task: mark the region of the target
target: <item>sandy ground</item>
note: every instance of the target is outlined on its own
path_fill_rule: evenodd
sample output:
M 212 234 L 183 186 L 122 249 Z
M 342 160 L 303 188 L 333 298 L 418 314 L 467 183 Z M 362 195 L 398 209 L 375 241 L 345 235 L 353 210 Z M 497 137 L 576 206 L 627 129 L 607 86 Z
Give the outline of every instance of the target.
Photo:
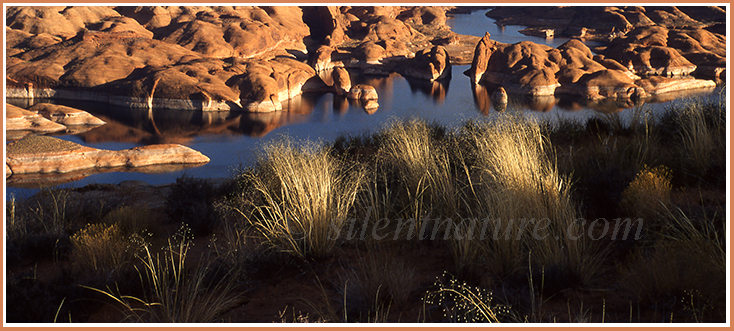
M 46 136 L 30 136 L 9 144 L 6 147 L 7 154 L 45 153 L 52 152 L 70 151 L 82 149 L 85 147 L 75 143 L 60 139 Z

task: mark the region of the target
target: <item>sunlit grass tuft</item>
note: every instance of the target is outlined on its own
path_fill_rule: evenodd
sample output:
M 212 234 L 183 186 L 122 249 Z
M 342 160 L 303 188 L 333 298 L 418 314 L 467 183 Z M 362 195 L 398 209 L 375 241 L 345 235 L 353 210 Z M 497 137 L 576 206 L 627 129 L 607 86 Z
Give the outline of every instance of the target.
M 343 226 L 347 221 L 348 216 L 364 178 L 364 174 L 359 168 L 347 166 L 331 156 L 328 150 L 312 143 L 298 148 L 292 141 L 284 140 L 272 144 L 266 147 L 264 157 L 260 160 L 257 173 L 252 173 L 251 180 L 263 203 L 255 205 L 251 215 L 245 215 L 249 220 L 276 249 L 288 252 L 301 257 L 322 257 L 330 254 L 336 245 Z
M 72 250 L 72 258 L 76 263 L 80 270 L 97 272 L 102 273 L 108 273 L 116 270 L 134 258 L 135 250 L 128 237 L 123 234 L 119 226 L 115 224 L 109 225 L 98 223 L 96 224 L 89 224 L 81 230 L 71 236 Z
M 622 200 L 620 204 L 621 210 L 627 214 L 636 218 L 642 218 L 651 221 L 654 217 L 671 203 L 671 193 L 672 187 L 670 182 L 672 175 L 667 167 L 663 166 L 658 166 L 651 169 L 644 165 L 636 177 L 622 193 Z

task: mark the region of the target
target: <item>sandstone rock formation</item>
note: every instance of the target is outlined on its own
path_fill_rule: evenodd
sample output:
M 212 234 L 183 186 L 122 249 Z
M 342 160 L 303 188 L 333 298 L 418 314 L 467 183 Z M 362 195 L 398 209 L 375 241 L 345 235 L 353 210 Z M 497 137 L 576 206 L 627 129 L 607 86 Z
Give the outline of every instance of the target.
M 253 112 L 266 112 L 284 109 L 283 103 L 307 91 L 335 91 L 333 68 L 347 68 L 369 74 L 385 75 L 396 72 L 428 81 L 447 77 L 450 64 L 467 63 L 473 54 L 472 81 L 499 82 L 510 91 L 550 95 L 560 84 L 554 76 L 557 54 L 541 45 L 521 44 L 500 47 L 490 39 L 456 35 L 446 24 L 448 7 L 428 6 L 126 6 L 15 6 L 8 8 L 6 19 L 6 79 L 7 97 L 32 99 L 45 97 L 87 100 L 147 109 L 161 108 L 206 111 L 246 110 Z M 627 69 L 631 63 L 635 74 L 690 74 L 720 77 L 725 69 L 725 38 L 721 32 L 725 16 L 720 7 L 549 7 L 495 8 L 488 15 L 501 17 L 500 24 L 526 24 L 537 29 L 553 30 L 556 36 L 575 35 L 588 39 L 613 40 L 618 43 L 594 51 L 605 56 L 603 65 L 609 70 L 623 71 L 610 61 L 615 61 Z M 514 55 L 506 61 L 509 66 L 490 68 L 482 62 L 490 57 Z M 577 81 L 577 71 L 561 78 Z
M 446 25 L 445 7 L 349 6 L 308 7 L 282 6 L 145 6 L 43 7 L 17 6 L 8 9 L 6 32 L 7 69 L 6 82 L 8 97 L 32 99 L 42 97 L 89 100 L 142 108 L 191 109 L 209 111 L 242 109 L 255 112 L 281 110 L 284 102 L 305 91 L 324 90 L 323 84 L 313 77 L 318 74 L 329 87 L 333 84 L 331 74 L 320 74 L 325 70 L 341 67 L 357 68 L 383 74 L 396 71 L 406 66 L 395 62 L 412 61 L 415 52 L 432 47 L 433 40 L 458 38 Z M 310 53 L 309 66 L 295 60 L 306 53 Z M 442 77 L 446 66 L 431 59 Z
M 522 25 L 531 27 L 521 31 L 533 35 L 543 30 L 554 29 L 557 36 L 612 42 L 608 47 L 601 47 L 596 51 L 627 66 L 631 64 L 637 75 L 684 75 L 693 74 L 702 78 L 720 78 L 725 69 L 726 37 L 722 28 L 725 24 L 727 15 L 724 8 L 709 6 L 650 7 L 628 6 L 621 7 L 585 6 L 571 6 L 569 7 L 496 7 L 486 15 L 497 20 L 497 24 L 508 25 Z
M 67 127 L 49 120 L 36 113 L 10 104 L 5 104 L 5 119 L 6 131 L 25 131 L 39 133 L 50 133 L 64 131 Z M 14 139 L 10 133 L 8 139 Z
M 693 74 L 699 74 L 705 77 L 718 78 L 726 67 L 726 37 L 701 28 L 691 29 L 678 29 L 670 30 L 661 26 L 652 26 L 636 28 L 625 35 L 613 40 L 608 47 L 599 49 L 600 53 L 632 68 L 637 74 L 646 75 L 681 76 Z
M 497 42 L 492 40 L 490 35 L 487 31 L 482 39 L 476 45 L 471 66 L 469 71 L 469 75 L 473 84 L 478 83 L 484 79 L 484 74 L 489 64 L 489 60 L 494 52 L 498 49 L 499 46 Z
M 118 167 L 131 168 L 165 164 L 201 164 L 209 162 L 209 158 L 196 151 L 181 145 L 151 145 L 119 151 L 102 150 L 83 146 L 56 138 L 45 136 L 31 136 L 6 145 L 6 166 L 10 168 L 14 175 L 34 173 L 66 173 L 83 170 L 101 168 L 114 168 Z
M 633 6 L 565 6 L 561 7 L 545 6 L 524 6 L 522 7 L 496 7 L 487 13 L 488 17 L 496 19 L 496 23 L 502 25 L 519 25 L 531 27 L 530 32 L 542 29 L 555 29 L 555 37 L 581 37 L 591 40 L 600 40 L 605 41 L 636 28 L 656 25 L 668 28 L 700 28 L 725 23 L 727 14 L 724 9 L 720 7 L 690 6 L 647 7 Z
M 650 78 L 646 76 L 652 72 L 636 68 L 632 63 L 645 60 L 647 64 L 656 64 L 645 68 L 662 68 L 667 72 L 693 71 L 696 67 L 689 64 L 684 58 L 671 56 L 676 52 L 652 51 L 646 53 L 631 51 L 625 54 L 633 59 L 627 67 L 611 56 L 593 55 L 590 49 L 578 39 L 572 39 L 556 48 L 525 41 L 511 45 L 499 43 L 491 40 L 488 33 L 477 45 L 473 64 L 466 73 L 474 84 L 482 82 L 503 87 L 510 93 L 537 96 L 548 96 L 558 94 L 576 95 L 591 100 L 608 98 L 638 101 L 654 94 L 666 93 L 673 89 L 690 89 L 714 87 L 716 83 L 710 80 L 667 78 L 663 77 Z M 641 71 L 642 77 L 637 75 L 636 71 Z
M 335 68 L 332 74 L 333 80 L 333 84 L 336 94 L 343 96 L 347 94 L 351 89 L 351 79 L 347 70 L 343 68 Z
M 416 53 L 414 59 L 407 64 L 400 72 L 405 76 L 431 81 L 446 79 L 451 77 L 451 65 L 448 53 L 443 46 L 435 46 L 430 49 L 423 50 Z
M 369 113 L 374 113 L 379 106 L 378 101 L 378 95 L 376 90 L 373 86 L 361 84 L 359 84 L 351 87 L 347 96 L 348 99 L 359 101 L 363 108 Z
M 107 123 L 83 110 L 65 106 L 46 103 L 40 103 L 31 107 L 29 110 L 37 113 L 52 121 L 66 126 L 87 125 L 94 126 L 107 124 Z

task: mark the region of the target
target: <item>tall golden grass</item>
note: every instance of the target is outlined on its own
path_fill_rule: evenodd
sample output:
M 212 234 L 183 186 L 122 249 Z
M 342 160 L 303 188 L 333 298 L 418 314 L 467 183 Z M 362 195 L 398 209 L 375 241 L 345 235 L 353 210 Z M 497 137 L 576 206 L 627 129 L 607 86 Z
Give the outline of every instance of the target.
M 684 158 L 684 163 L 691 172 L 698 173 L 705 172 L 710 166 L 713 160 L 719 161 L 724 159 L 725 151 L 722 147 L 722 141 L 725 137 L 726 133 L 726 122 L 725 107 L 714 107 L 710 105 L 705 105 L 699 102 L 690 102 L 678 116 L 680 128 L 679 134 L 682 141 L 682 150 Z
M 456 213 L 458 207 L 456 197 L 457 192 L 455 179 L 452 173 L 447 146 L 440 145 L 433 137 L 432 128 L 424 121 L 413 120 L 393 123 L 381 131 L 382 138 L 379 153 L 382 163 L 393 171 L 397 177 L 399 187 L 406 191 L 396 193 L 408 195 L 404 205 L 406 218 L 414 218 L 417 222 L 416 226 L 421 226 L 419 220 L 438 214 L 451 216 Z M 443 142 L 450 142 L 449 138 Z
M 331 253 L 338 241 L 342 229 L 348 218 L 350 210 L 356 199 L 357 194 L 364 180 L 364 173 L 360 168 L 348 167 L 330 155 L 328 149 L 312 144 L 297 147 L 292 141 L 282 140 L 266 147 L 264 157 L 260 160 L 258 172 L 252 174 L 251 180 L 263 203 L 255 206 L 252 214 L 247 216 L 251 224 L 255 225 L 263 236 L 278 249 L 303 257 L 322 257 Z
M 573 269 L 578 274 L 593 277 L 589 272 L 593 270 L 588 251 L 584 250 L 586 244 L 583 236 L 577 236 L 581 225 L 575 222 L 578 214 L 571 197 L 570 181 L 559 174 L 554 160 L 552 147 L 541 131 L 539 123 L 509 113 L 495 121 L 475 124 L 467 130 L 467 137 L 476 148 L 473 158 L 476 163 L 468 176 L 470 181 L 467 211 L 471 219 L 490 220 L 487 232 L 495 238 L 478 243 L 475 248 L 465 244 L 462 250 L 472 259 L 480 253 L 469 251 L 473 249 L 484 250 L 483 256 L 489 261 L 491 272 L 500 277 L 512 274 L 518 270 L 528 251 L 532 253 L 534 263 L 547 266 L 560 265 Z

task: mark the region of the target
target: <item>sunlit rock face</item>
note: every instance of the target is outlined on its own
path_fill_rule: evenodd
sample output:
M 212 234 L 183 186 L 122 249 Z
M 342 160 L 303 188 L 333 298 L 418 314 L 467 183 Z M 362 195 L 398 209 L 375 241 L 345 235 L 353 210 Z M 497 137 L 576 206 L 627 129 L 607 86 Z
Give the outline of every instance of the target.
M 347 70 L 343 68 L 335 68 L 332 73 L 333 81 L 333 86 L 336 94 L 343 96 L 347 94 L 351 89 L 352 84 L 351 79 Z
M 414 60 L 410 61 L 400 72 L 405 76 L 431 81 L 441 80 L 451 77 L 451 65 L 448 52 L 446 50 L 443 46 L 435 46 L 430 49 L 423 50 L 416 53 Z
M 501 24 L 526 24 L 538 31 L 553 31 L 554 37 L 571 36 L 581 39 L 611 42 L 608 46 L 594 49 L 595 56 L 573 44 L 564 50 L 526 42 L 513 45 L 498 44 L 488 34 L 483 38 L 456 35 L 446 23 L 449 6 L 319 6 L 17 6 L 8 8 L 6 19 L 6 97 L 27 99 L 44 98 L 87 100 L 146 109 L 178 109 L 204 111 L 244 110 L 254 112 L 269 112 L 285 109 L 283 104 L 306 91 L 341 92 L 333 87 L 333 68 L 345 68 L 367 74 L 386 75 L 398 73 L 422 80 L 435 81 L 449 77 L 451 64 L 468 64 L 472 56 L 471 81 L 501 85 L 509 92 L 539 96 L 569 93 L 593 98 L 643 96 L 654 93 L 655 84 L 638 84 L 634 75 L 687 76 L 711 79 L 723 77 L 725 70 L 726 39 L 722 27 L 726 16 L 720 7 L 613 7 L 591 6 L 567 7 L 498 7 L 487 13 Z M 682 88 L 702 83 L 677 83 Z
M 553 29 L 556 37 L 581 38 L 592 40 L 608 41 L 632 30 L 641 27 L 659 26 L 670 29 L 683 27 L 688 28 L 710 28 L 717 25 L 725 25 L 727 14 L 723 7 L 707 6 L 658 6 L 652 7 L 630 6 L 536 6 L 510 7 L 498 6 L 489 11 L 486 15 L 491 18 L 496 19 L 496 23 L 502 25 L 520 25 L 529 27 L 528 33 L 544 29 Z
M 556 48 L 525 41 L 510 45 L 492 41 L 487 33 L 477 45 L 473 64 L 467 73 L 474 84 L 485 83 L 504 87 L 508 92 L 534 96 L 548 96 L 558 94 L 576 95 L 591 100 L 608 98 L 637 101 L 656 94 L 690 89 L 709 88 L 716 85 L 714 81 L 680 76 L 687 76 L 697 68 L 673 49 L 666 48 L 644 47 L 645 52 L 636 52 L 634 48 L 627 52 L 609 53 L 602 55 L 593 55 L 592 51 L 580 40 L 572 39 Z M 645 60 L 644 64 L 635 67 L 634 63 Z M 625 66 L 620 60 L 630 64 Z
M 658 6 L 652 7 L 628 6 L 619 7 L 605 6 L 586 6 L 544 7 L 497 7 L 488 12 L 487 16 L 497 19 L 497 24 L 506 25 L 524 25 L 530 28 L 521 31 L 530 34 L 546 29 L 553 29 L 556 37 L 564 37 L 609 42 L 609 46 L 600 47 L 594 51 L 617 61 L 628 67 L 639 75 L 653 75 L 676 76 L 693 74 L 700 78 L 714 79 L 719 78 L 725 69 L 726 39 L 725 25 L 727 14 L 724 8 L 713 6 Z
M 694 74 L 700 74 L 707 77 L 718 78 L 726 66 L 726 37 L 701 28 L 691 29 L 669 29 L 659 26 L 637 28 L 611 42 L 609 46 L 600 51 L 607 57 L 614 59 L 630 68 L 636 73 L 642 75 L 680 76 Z
M 6 166 L 10 168 L 14 175 L 33 173 L 66 173 L 89 169 L 122 167 L 133 168 L 154 165 L 177 164 L 201 164 L 209 162 L 209 158 L 198 152 L 182 145 L 172 144 L 151 145 L 118 151 L 101 150 L 76 144 L 56 138 L 45 136 L 31 136 L 6 145 Z
M 10 104 L 5 104 L 5 123 L 8 139 L 17 139 L 29 133 L 50 133 L 62 131 L 66 129 L 64 125 L 56 123 L 45 118 L 41 115 L 35 112 L 24 109 Z M 14 134 L 13 131 L 20 131 L 20 133 Z
M 66 106 L 46 103 L 40 103 L 31 107 L 29 110 L 37 113 L 54 122 L 67 126 L 89 125 L 90 126 L 104 125 L 106 122 L 82 110 Z
M 346 67 L 386 74 L 405 67 L 400 61 L 412 62 L 416 52 L 432 48 L 432 40 L 456 38 L 446 24 L 446 7 L 361 6 L 298 7 L 294 6 L 147 6 L 42 7 L 18 6 L 7 9 L 7 96 L 15 98 L 50 98 L 88 100 L 142 108 L 161 108 L 212 111 L 244 109 L 255 113 L 282 110 L 282 104 L 303 92 L 318 73 L 338 67 Z M 429 80 L 445 78 L 448 61 L 447 52 L 429 52 L 434 68 L 425 69 Z M 421 66 L 425 60 L 419 57 L 414 66 Z M 308 65 L 300 61 L 310 57 Z

